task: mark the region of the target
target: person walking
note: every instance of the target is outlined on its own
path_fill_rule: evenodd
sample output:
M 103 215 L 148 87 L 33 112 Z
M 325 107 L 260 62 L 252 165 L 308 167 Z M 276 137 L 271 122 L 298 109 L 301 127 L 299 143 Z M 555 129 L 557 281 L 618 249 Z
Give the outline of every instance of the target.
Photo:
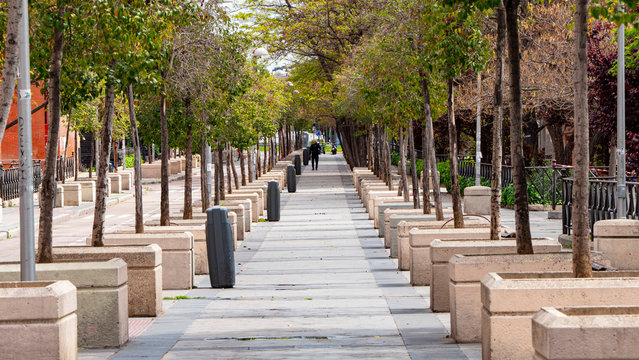
M 321 151 L 321 148 L 317 141 L 318 140 L 313 140 L 313 142 L 311 146 L 310 147 L 311 160 L 312 166 L 312 170 L 316 170 L 318 169 L 319 155 Z

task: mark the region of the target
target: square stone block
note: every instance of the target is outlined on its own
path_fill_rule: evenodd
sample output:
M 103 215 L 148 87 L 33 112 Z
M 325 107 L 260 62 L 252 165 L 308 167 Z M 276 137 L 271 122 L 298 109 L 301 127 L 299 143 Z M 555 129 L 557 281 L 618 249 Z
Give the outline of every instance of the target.
M 244 209 L 244 217 L 243 215 L 245 232 L 251 232 L 252 212 L 252 204 L 251 200 L 234 200 L 228 199 L 221 202 L 225 207 L 229 207 L 229 211 L 231 211 L 232 207 L 241 205 Z M 234 212 L 237 210 L 233 210 Z M 206 220 L 206 215 L 205 218 Z
M 397 208 L 399 209 L 390 209 L 384 212 L 383 221 L 384 225 L 383 226 L 384 230 L 382 234 L 384 238 L 384 244 L 386 248 L 390 248 L 391 231 L 390 226 L 390 217 L 394 215 L 413 215 L 417 216 L 424 215 L 422 209 L 407 208 L 409 209 Z M 380 229 L 382 222 L 382 218 L 380 218 Z
M 513 254 L 511 255 L 503 255 L 505 258 L 516 259 L 517 248 L 516 240 L 510 240 L 466 241 L 450 241 L 434 240 L 430 246 L 431 276 L 430 287 L 430 307 L 433 312 L 450 312 L 450 299 L 449 292 L 450 286 L 449 265 L 449 261 L 455 254 Z M 553 253 L 560 253 L 562 248 L 558 241 L 547 238 L 540 239 L 532 239 L 533 245 L 533 249 L 536 254 Z M 532 268 L 528 271 L 571 271 L 571 261 L 566 262 L 561 262 L 556 266 L 551 266 L 549 270 Z M 551 263 L 557 263 L 558 258 L 553 258 Z M 479 278 L 476 285 L 479 285 Z M 538 265 L 543 267 L 543 263 Z M 525 271 L 522 266 L 521 271 Z M 551 262 L 550 257 L 547 261 Z
M 127 263 L 128 287 L 128 312 L 130 317 L 151 317 L 160 316 L 162 309 L 162 250 L 158 245 L 153 244 L 145 246 L 121 246 L 91 247 L 83 246 L 53 247 L 53 262 L 81 262 L 110 260 L 118 257 Z
M 491 203 L 490 198 L 490 194 L 491 188 L 483 186 L 473 186 L 465 188 L 464 193 L 464 206 L 463 206 L 465 214 L 473 214 L 490 215 L 490 207 Z
M 532 318 L 532 340 L 536 359 L 543 360 L 559 360 L 574 359 L 597 360 L 620 359 L 638 359 L 639 344 L 639 307 L 626 307 L 613 306 L 609 307 L 568 307 L 562 308 L 544 307 Z
M 228 218 L 231 225 L 232 237 L 233 243 L 233 247 L 234 251 L 237 250 L 237 243 L 238 239 L 237 230 L 237 215 L 234 213 L 229 211 L 228 214 Z
M 490 229 L 486 228 L 464 228 L 460 229 L 454 228 L 449 228 L 445 229 L 417 229 L 409 231 L 409 249 L 410 281 L 411 285 L 418 286 L 425 286 L 430 284 L 432 273 L 430 254 L 430 244 L 437 239 L 448 241 L 449 240 L 488 240 L 490 237 Z
M 435 214 L 425 215 L 423 211 L 416 215 L 391 215 L 389 223 L 389 231 L 390 237 L 389 242 L 392 258 L 397 258 L 399 254 L 399 242 L 398 225 L 403 221 L 408 221 L 415 224 L 423 222 L 423 226 L 426 228 L 438 228 L 444 225 L 445 221 L 441 221 L 437 222 Z M 454 227 L 448 224 L 454 223 L 451 220 L 445 227 Z
M 483 277 L 490 272 L 500 272 L 561 271 L 565 272 L 571 271 L 572 263 L 572 253 L 541 253 L 538 246 L 535 248 L 536 254 L 529 255 L 507 254 L 489 254 L 493 249 L 494 252 L 501 251 L 500 246 L 496 246 L 495 241 L 470 241 L 462 243 L 455 241 L 450 241 L 442 244 L 453 246 L 460 244 L 466 246 L 450 251 L 456 253 L 447 262 L 449 282 L 448 287 L 451 322 L 451 336 L 459 343 L 481 342 L 481 307 L 480 282 Z M 514 240 L 501 240 L 500 242 L 514 243 Z M 487 243 L 492 246 L 484 248 L 481 243 Z M 481 249 L 473 250 L 477 246 L 482 246 Z M 482 253 L 482 255 L 469 255 L 469 253 L 477 254 Z M 436 269 L 433 265 L 433 275 Z M 431 250 L 434 250 L 433 246 L 431 242 Z
M 365 201 L 364 205 L 366 209 L 367 213 L 369 213 L 369 219 L 374 219 L 374 217 L 370 215 L 373 211 L 373 200 L 378 197 L 397 197 L 397 191 L 379 190 L 369 191 L 362 200 Z
M 182 233 L 153 233 L 131 234 L 104 234 L 103 242 L 107 246 L 118 246 L 141 245 L 157 244 L 162 250 L 162 290 L 180 290 L 184 289 L 189 290 L 192 288 L 194 276 L 194 268 L 193 264 L 194 254 L 193 250 L 194 244 L 193 235 L 187 231 Z M 90 239 L 87 239 L 88 245 L 90 245 Z
M 61 183 L 56 185 L 55 203 L 55 207 L 63 207 L 64 205 L 64 188 Z
M 255 182 L 251 183 L 247 183 L 247 185 L 241 187 L 240 189 L 243 190 L 247 190 L 258 189 L 262 190 L 262 194 L 264 203 L 264 210 L 266 210 L 268 205 L 268 183 L 266 182 Z M 280 188 L 280 193 L 281 191 L 281 186 Z
M 79 182 L 75 182 L 80 185 L 81 191 L 81 201 L 84 202 L 94 202 L 96 198 L 96 192 L 95 181 L 77 181 Z
M 161 161 L 157 161 L 152 163 L 151 164 L 147 163 L 141 165 L 141 172 L 142 178 L 155 178 L 153 179 L 161 178 Z
M 40 359 L 52 360 L 63 359 L 77 359 L 77 318 L 76 314 L 77 304 L 76 288 L 68 281 L 53 281 L 37 282 L 6 282 L 0 283 L 0 338 L 0 349 L 2 349 L 2 358 L 9 359 Z
M 265 202 L 265 198 L 264 191 L 261 189 L 250 189 L 242 188 L 238 190 L 233 189 L 233 194 L 256 194 L 258 195 L 257 206 L 258 210 L 258 214 L 262 215 L 266 209 Z
M 128 190 L 132 190 L 133 188 L 133 182 L 134 175 L 132 171 L 121 171 L 118 173 L 121 177 L 121 190 L 125 191 Z
M 48 281 L 69 280 L 77 289 L 77 339 L 79 347 L 92 348 L 118 347 L 128 342 L 128 301 L 127 268 L 126 263 L 120 259 L 112 259 L 107 261 L 91 262 L 58 263 L 36 264 L 36 280 L 41 281 Z M 18 281 L 20 277 L 20 264 L 0 264 L 0 281 Z
M 181 160 L 179 159 L 171 159 L 173 160 L 169 160 L 169 175 L 172 175 L 179 174 L 182 170 Z
M 490 273 L 481 280 L 482 313 L 481 317 L 482 349 L 482 359 L 528 359 L 534 357 L 534 350 L 532 344 L 532 317 L 543 307 L 602 306 L 639 306 L 639 272 L 593 272 L 593 278 L 573 278 L 571 273 L 551 273 Z
M 63 190 L 64 196 L 63 195 L 64 206 L 78 206 L 82 203 L 81 185 L 76 183 L 68 183 L 64 184 L 60 184 Z
M 403 271 L 410 270 L 410 245 L 409 232 L 414 229 L 419 230 L 449 228 L 454 228 L 454 222 L 446 220 L 444 221 L 436 221 L 434 215 L 424 215 L 427 216 L 432 216 L 432 220 L 425 221 L 423 220 L 406 220 L 400 221 L 397 225 L 396 233 L 397 235 L 397 247 L 398 269 Z M 466 220 L 464 223 L 465 228 L 488 228 L 490 224 L 482 220 Z
M 616 219 L 612 220 L 604 220 L 596 222 L 594 226 L 594 249 L 604 254 L 610 261 L 612 267 L 621 270 L 639 270 L 639 220 L 623 219 Z
M 117 194 L 121 193 L 122 190 L 121 185 L 121 175 L 118 173 L 109 173 L 108 176 L 111 182 L 111 193 L 113 194 Z

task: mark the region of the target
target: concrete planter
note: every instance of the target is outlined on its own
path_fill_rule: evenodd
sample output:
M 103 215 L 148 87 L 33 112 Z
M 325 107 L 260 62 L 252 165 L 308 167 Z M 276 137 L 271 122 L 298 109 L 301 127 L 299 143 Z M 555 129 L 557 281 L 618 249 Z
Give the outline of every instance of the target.
M 121 189 L 124 190 L 132 190 L 133 188 L 133 172 L 127 171 L 121 171 L 117 174 L 120 174 L 121 178 Z
M 187 232 L 193 235 L 194 270 L 196 275 L 201 275 L 208 274 L 208 261 L 207 254 L 205 224 L 200 225 L 191 225 L 149 226 L 145 226 L 145 234 L 164 234 L 183 233 Z M 115 233 L 122 234 L 135 234 L 135 228 L 121 228 L 116 230 Z
M 142 178 L 160 178 L 161 176 L 161 161 L 157 161 L 151 164 L 146 163 L 141 165 L 141 174 Z
M 490 194 L 491 188 L 483 186 L 473 186 L 465 188 L 464 193 L 464 206 L 463 206 L 465 214 L 473 214 L 490 215 Z
M 435 296 L 440 296 L 444 293 L 449 294 L 449 299 L 451 322 L 451 336 L 459 343 L 481 342 L 481 292 L 480 282 L 483 277 L 490 272 L 494 272 L 571 271 L 572 253 L 538 253 L 530 255 L 502 254 L 498 255 L 490 254 L 501 250 L 494 241 L 471 241 L 462 243 L 455 241 L 449 241 L 442 245 L 451 247 L 456 245 L 461 245 L 444 256 L 455 253 L 446 264 L 448 273 L 449 283 L 445 284 L 435 281 L 438 285 L 442 285 Z M 515 240 L 502 240 L 501 243 L 508 243 L 512 247 Z M 433 274 L 440 271 L 439 265 L 433 265 Z M 540 247 L 536 246 L 535 251 L 540 252 Z M 487 243 L 492 246 L 485 246 L 480 243 Z M 469 253 L 475 254 L 484 253 L 481 255 L 469 255 Z M 448 285 L 447 290 L 441 287 Z M 431 247 L 432 251 L 437 247 Z
M 524 359 L 531 358 L 534 352 L 531 339 L 531 319 L 542 307 L 591 306 L 639 306 L 639 272 L 593 272 L 593 278 L 572 278 L 572 273 L 490 273 L 481 280 L 482 313 L 481 317 L 482 335 L 482 355 L 484 359 Z
M 174 160 L 169 160 L 169 175 L 173 175 L 178 174 L 182 171 L 182 167 L 181 160 L 179 159 L 172 159 Z
M 378 216 L 379 212 L 379 206 L 385 203 L 393 203 L 404 202 L 403 197 L 392 196 L 390 197 L 377 197 L 372 200 L 372 208 L 370 213 L 369 211 L 369 220 L 374 220 L 374 227 L 377 228 L 378 226 L 379 220 Z
M 397 224 L 397 246 L 398 270 L 410 270 L 410 245 L 409 232 L 413 229 L 421 230 L 432 229 L 441 229 L 443 225 L 446 228 L 454 228 L 454 221 L 434 221 L 402 221 Z M 482 220 L 467 220 L 464 222 L 465 228 L 488 228 L 490 224 Z
M 383 231 L 382 236 L 384 239 L 384 244 L 386 248 L 390 248 L 391 231 L 390 224 L 390 220 L 391 216 L 396 215 L 414 215 L 416 216 L 425 215 L 421 209 L 408 208 L 408 209 L 399 208 L 397 209 L 389 209 L 385 211 L 383 217 L 383 222 L 381 217 L 379 220 L 380 222 L 380 228 L 382 228 L 382 222 L 383 224 Z
M 597 360 L 620 359 L 637 359 L 639 348 L 639 307 L 569 307 L 565 308 L 543 307 L 532 319 L 532 340 L 535 353 L 535 359 L 544 360 L 561 360 L 576 359 Z
M 249 200 L 234 200 L 229 199 L 221 201 L 222 206 L 228 207 L 230 212 L 234 206 L 242 205 L 244 209 L 244 217 L 243 215 L 244 223 L 244 228 L 245 232 L 251 232 L 252 212 L 252 202 Z M 206 215 L 205 213 L 202 214 Z M 235 211 L 237 210 L 232 210 Z
M 77 184 L 79 184 L 81 188 L 81 201 L 84 202 L 94 202 L 96 197 L 95 181 L 78 181 Z
M 69 280 L 77 289 L 77 346 L 85 348 L 94 348 L 117 347 L 125 344 L 128 340 L 128 301 L 127 268 L 126 263 L 120 259 L 97 262 L 63 263 L 36 264 L 36 277 L 38 281 L 48 281 Z M 0 281 L 18 281 L 20 277 L 20 264 L 0 264 Z
M 110 246 L 118 246 L 141 245 L 157 244 L 162 250 L 162 290 L 180 290 L 185 289 L 189 290 L 192 288 L 194 276 L 194 268 L 193 263 L 194 254 L 193 249 L 194 243 L 192 234 L 187 232 L 181 233 L 168 233 L 118 234 L 105 234 L 103 240 L 105 245 Z M 90 242 L 90 238 L 86 241 Z
M 433 241 L 437 239 L 449 241 L 450 240 L 488 240 L 490 236 L 490 229 L 484 228 L 475 229 L 471 228 L 457 229 L 454 228 L 450 229 L 433 229 L 411 230 L 409 233 L 409 250 L 410 282 L 412 286 L 425 286 L 430 284 L 432 274 L 430 254 L 430 246 Z
M 259 218 L 263 215 L 262 207 L 260 207 L 259 200 L 259 196 L 255 193 L 237 194 L 225 194 L 225 200 L 221 200 L 220 203 L 224 205 L 230 204 L 227 200 L 251 200 L 251 218 L 252 222 L 258 222 Z
M 228 217 L 231 227 L 233 246 L 233 251 L 237 250 L 237 243 L 238 239 L 237 230 L 237 216 L 236 214 L 232 212 L 228 212 Z
M 399 243 L 398 224 L 404 221 L 411 222 L 415 224 L 424 224 L 425 228 L 440 228 L 446 221 L 437 221 L 435 214 L 424 215 L 423 211 L 415 215 L 391 215 L 389 223 L 389 237 L 388 241 L 391 252 L 391 258 L 397 258 L 399 254 Z M 449 227 L 453 227 L 453 222 L 451 221 L 445 226 Z M 385 244 L 387 240 L 385 237 Z
M 53 247 L 53 262 L 80 262 L 109 260 L 119 258 L 125 261 L 127 265 L 128 287 L 128 313 L 130 317 L 150 317 L 160 316 L 162 309 L 162 250 L 158 245 L 152 244 L 147 246 L 79 247 Z
M 121 193 L 122 190 L 121 185 L 121 177 L 119 173 L 109 173 L 108 176 L 111 182 L 111 186 L 110 191 L 113 194 L 117 194 Z
M 0 282 L 0 347 L 3 359 L 22 359 L 73 360 L 77 359 L 77 315 L 76 288 L 68 281 L 44 282 Z
M 639 220 L 621 219 L 605 220 L 596 222 L 594 226 L 594 249 L 604 254 L 610 261 L 612 267 L 621 270 L 639 270 Z
M 384 236 L 384 215 L 386 210 L 407 209 L 413 209 L 413 202 L 403 202 L 403 200 L 398 202 L 385 202 L 381 203 L 378 207 L 377 212 L 375 219 L 375 228 L 379 229 L 378 234 L 379 238 Z
M 378 190 L 376 191 L 371 191 L 367 193 L 363 199 L 366 210 L 369 215 L 369 220 L 374 219 L 373 206 L 373 199 L 380 197 L 397 197 L 397 191 Z
M 433 312 L 450 312 L 450 299 L 449 291 L 450 287 L 449 260 L 457 254 L 475 254 L 479 255 L 488 254 L 503 254 L 504 259 L 519 268 L 519 272 L 526 271 L 524 265 L 519 266 L 517 259 L 517 249 L 515 240 L 462 241 L 448 241 L 434 240 L 430 245 L 431 256 L 430 307 Z M 532 239 L 535 254 L 541 254 L 556 253 L 557 257 L 545 257 L 534 263 L 527 263 L 531 271 L 571 271 L 570 253 L 560 258 L 561 245 L 558 241 L 547 238 L 541 239 Z M 547 270 L 544 264 L 544 260 L 551 264 Z M 482 276 L 478 275 L 477 285 Z

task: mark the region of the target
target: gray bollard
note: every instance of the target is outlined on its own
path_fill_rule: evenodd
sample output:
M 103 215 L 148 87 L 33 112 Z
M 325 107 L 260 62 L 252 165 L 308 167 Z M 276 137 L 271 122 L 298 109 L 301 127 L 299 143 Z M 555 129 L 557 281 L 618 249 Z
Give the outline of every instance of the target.
M 293 165 L 288 165 L 287 168 L 287 181 L 288 193 L 292 193 L 296 192 L 296 173 L 295 166 Z
M 230 288 L 234 286 L 235 282 L 235 266 L 233 244 L 231 225 L 228 219 L 228 209 L 220 206 L 216 206 L 207 209 L 206 236 L 207 253 L 209 270 L 209 275 L 212 288 Z
M 310 149 L 308 148 L 304 148 L 303 151 L 303 165 L 306 166 L 308 165 L 310 158 Z
M 302 170 L 301 165 L 301 158 L 299 154 L 296 154 L 295 156 L 294 163 L 296 174 L 297 175 L 301 175 Z
M 277 180 L 272 180 L 268 182 L 268 186 L 267 193 L 268 191 L 268 196 L 267 219 L 269 222 L 276 221 L 280 221 L 280 193 L 279 184 Z

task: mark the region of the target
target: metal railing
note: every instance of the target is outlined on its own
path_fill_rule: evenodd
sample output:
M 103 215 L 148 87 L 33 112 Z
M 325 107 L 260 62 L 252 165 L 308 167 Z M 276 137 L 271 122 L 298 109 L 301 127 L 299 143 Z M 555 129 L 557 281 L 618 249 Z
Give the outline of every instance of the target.
M 0 192 L 3 200 L 12 200 L 19 197 L 19 191 L 20 179 L 19 166 L 17 162 L 5 162 L 0 167 Z M 34 194 L 38 192 L 42 181 L 42 160 L 34 160 L 33 169 Z
M 594 224 L 600 220 L 613 219 L 617 218 L 616 200 L 617 190 L 617 182 L 609 178 L 591 178 L 589 182 L 588 209 L 590 223 L 591 237 L 593 234 Z M 562 181 L 562 200 L 563 204 L 562 211 L 562 233 L 570 235 L 572 228 L 572 202 L 573 178 L 564 178 Z M 639 182 L 633 181 L 628 181 L 626 203 L 627 209 L 626 218 L 631 219 L 639 219 Z
M 68 179 L 74 177 L 75 173 L 75 160 L 73 155 L 69 157 L 58 157 L 56 161 L 56 176 L 57 180 L 61 181 L 63 179 Z

